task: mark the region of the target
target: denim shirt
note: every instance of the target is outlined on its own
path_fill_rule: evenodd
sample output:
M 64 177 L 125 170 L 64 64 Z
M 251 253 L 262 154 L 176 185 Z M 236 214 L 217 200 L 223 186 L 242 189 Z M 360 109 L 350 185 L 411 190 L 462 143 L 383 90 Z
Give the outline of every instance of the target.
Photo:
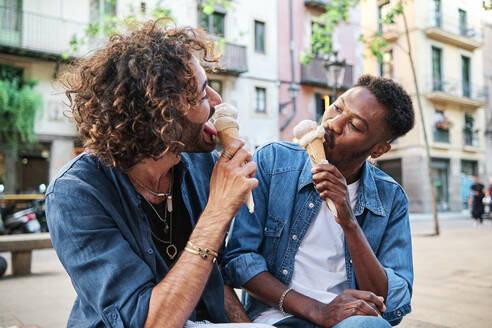
M 150 226 L 144 212 L 140 206 L 143 199 L 137 192 L 126 175 L 119 170 L 103 166 L 98 159 L 84 152 L 65 166 L 48 188 L 46 195 L 46 209 L 49 228 L 53 245 L 63 265 L 70 276 L 77 295 L 68 323 L 68 327 L 142 327 L 146 319 L 152 290 L 164 277 L 169 269 L 153 243 Z M 194 226 L 207 202 L 209 191 L 209 180 L 218 155 L 214 153 L 192 154 L 183 153 L 181 159 L 175 170 L 181 181 L 180 187 L 184 203 Z M 224 300 L 223 281 L 218 266 L 215 264 L 202 296 L 206 307 L 212 320 L 216 322 L 228 322 L 224 312 Z M 195 320 L 195 311 L 189 319 Z
M 318 213 L 323 202 L 315 188 L 312 181 L 311 164 L 306 151 L 298 145 L 290 143 L 271 143 L 259 149 L 252 158 L 257 164 L 256 178 L 260 181 L 253 193 L 255 204 L 255 211 L 252 215 L 243 207 L 236 217 L 230 230 L 224 256 L 223 274 L 226 283 L 238 289 L 259 273 L 267 271 L 288 286 L 293 276 L 295 255 L 309 227 Z M 385 270 L 388 278 L 388 292 L 385 302 L 387 309 L 382 316 L 393 325 L 398 324 L 404 315 L 409 313 L 413 279 L 412 250 L 408 211 L 408 200 L 402 188 L 392 178 L 367 162 L 363 166 L 354 213 L 372 249 Z M 247 313 L 253 319 L 269 307 L 247 294 L 244 300 Z M 351 289 L 357 288 L 349 251 L 345 242 L 345 258 L 347 275 Z

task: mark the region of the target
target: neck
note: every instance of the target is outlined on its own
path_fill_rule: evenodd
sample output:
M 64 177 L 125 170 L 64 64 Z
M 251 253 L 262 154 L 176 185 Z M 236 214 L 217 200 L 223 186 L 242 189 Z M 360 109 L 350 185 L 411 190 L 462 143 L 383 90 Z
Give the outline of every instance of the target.
M 345 177 L 347 185 L 351 184 L 359 179 L 361 175 L 363 166 L 365 161 L 364 161 L 360 163 L 356 163 L 353 165 L 347 166 L 339 169 L 343 176 Z
M 156 160 L 148 158 L 140 162 L 129 169 L 127 173 L 132 183 L 137 191 L 148 200 L 157 203 L 161 202 L 166 198 L 162 197 L 157 197 L 145 189 L 149 189 L 155 193 L 167 193 L 169 190 L 169 186 L 171 177 L 170 172 L 171 168 L 178 164 L 180 159 L 180 155 L 173 154 L 169 153 L 162 156 L 160 159 Z

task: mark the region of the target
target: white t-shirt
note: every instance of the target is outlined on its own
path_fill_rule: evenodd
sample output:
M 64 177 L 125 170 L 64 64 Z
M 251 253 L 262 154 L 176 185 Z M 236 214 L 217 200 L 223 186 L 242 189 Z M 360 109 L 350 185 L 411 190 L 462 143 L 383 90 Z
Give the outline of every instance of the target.
M 315 299 L 323 303 L 329 303 L 345 289 L 349 288 L 346 271 L 343 229 L 335 220 L 333 214 L 329 209 L 325 202 L 323 202 L 320 210 L 307 232 L 295 256 L 293 276 L 289 286 L 298 292 Z M 284 315 L 276 308 L 270 308 L 258 316 L 254 321 L 260 323 L 273 324 L 292 315 Z M 352 209 L 354 208 L 357 200 L 357 192 L 359 185 L 359 180 L 347 186 L 351 203 Z

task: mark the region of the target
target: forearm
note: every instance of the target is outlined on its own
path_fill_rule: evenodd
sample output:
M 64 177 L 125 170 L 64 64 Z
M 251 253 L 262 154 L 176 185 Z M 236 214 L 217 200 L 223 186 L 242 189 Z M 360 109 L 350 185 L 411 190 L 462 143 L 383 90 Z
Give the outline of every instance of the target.
M 242 287 L 254 297 L 266 304 L 274 308 L 278 308 L 281 295 L 288 287 L 268 272 L 262 272 L 254 277 Z M 314 321 L 314 310 L 317 308 L 318 302 L 311 298 L 292 290 L 286 294 L 283 304 L 284 311 L 299 317 L 312 321 Z
M 200 298 L 214 264 L 211 257 L 204 259 L 200 256 L 183 250 L 179 259 L 170 271 L 159 284 L 154 287 L 151 294 L 147 319 L 144 327 L 182 327 L 193 311 Z M 215 251 L 219 249 L 224 239 L 228 220 L 223 218 L 226 215 L 218 215 L 206 210 L 198 222 L 189 239 L 196 247 L 208 248 Z
M 352 261 L 352 265 L 354 270 L 358 289 L 372 292 L 378 296 L 383 296 L 386 300 L 388 285 L 388 280 L 385 269 L 380 263 L 373 251 L 360 227 L 357 222 L 353 222 L 353 224 L 343 227 L 345 237 Z
M 233 288 L 227 285 L 224 285 L 224 306 L 225 312 L 231 323 L 251 322 L 238 298 L 238 297 Z

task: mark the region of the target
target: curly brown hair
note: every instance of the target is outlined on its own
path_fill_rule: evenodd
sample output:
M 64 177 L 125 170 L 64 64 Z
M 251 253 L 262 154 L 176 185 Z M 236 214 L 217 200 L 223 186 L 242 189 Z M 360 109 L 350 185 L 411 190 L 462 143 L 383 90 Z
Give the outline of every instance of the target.
M 115 167 L 126 170 L 146 158 L 160 158 L 164 152 L 181 153 L 184 145 L 180 142 L 187 120 L 184 113 L 199 103 L 201 96 L 201 88 L 197 84 L 191 62 L 194 55 L 214 68 L 220 58 L 215 52 L 214 42 L 201 30 L 189 27 L 179 28 L 163 24 L 160 20 L 147 22 L 127 34 L 115 34 L 111 36 L 106 47 L 97 51 L 92 56 L 77 61 L 75 71 L 64 76 L 62 82 L 65 86 L 70 108 L 84 146 L 89 153 L 101 159 L 104 165 Z

